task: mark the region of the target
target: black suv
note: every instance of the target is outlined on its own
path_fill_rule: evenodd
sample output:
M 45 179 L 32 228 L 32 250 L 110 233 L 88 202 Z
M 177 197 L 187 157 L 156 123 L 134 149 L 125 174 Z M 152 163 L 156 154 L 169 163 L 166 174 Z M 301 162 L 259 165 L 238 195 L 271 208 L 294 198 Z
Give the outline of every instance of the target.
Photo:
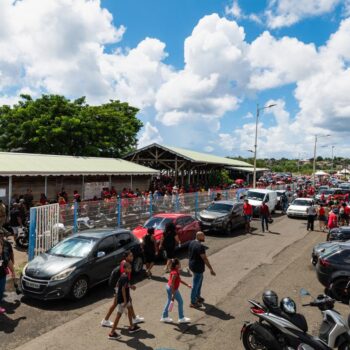
M 317 277 L 320 283 L 325 286 L 327 290 L 329 290 L 334 298 L 344 302 L 348 302 L 350 295 L 348 290 L 347 292 L 347 287 L 350 280 L 350 246 L 347 244 L 340 244 L 337 249 L 331 250 L 327 253 L 319 257 L 316 267 Z
M 112 271 L 121 261 L 125 251 L 130 250 L 134 253 L 133 270 L 136 274 L 141 271 L 143 266 L 142 250 L 139 240 L 133 236 L 130 231 L 122 229 L 90 229 L 72 236 L 62 241 L 48 251 L 37 256 L 24 267 L 21 277 L 21 282 L 23 293 L 26 296 L 42 300 L 63 298 L 69 296 L 77 300 L 82 299 L 91 287 L 109 279 Z
M 335 228 L 331 230 L 329 234 L 327 236 L 327 241 L 345 241 L 350 240 L 350 226 L 343 226 L 341 227 Z

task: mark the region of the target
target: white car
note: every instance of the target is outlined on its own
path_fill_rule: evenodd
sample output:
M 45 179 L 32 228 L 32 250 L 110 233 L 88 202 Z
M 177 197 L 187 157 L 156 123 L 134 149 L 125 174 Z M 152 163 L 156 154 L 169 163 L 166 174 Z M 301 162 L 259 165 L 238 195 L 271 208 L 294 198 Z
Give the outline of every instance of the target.
M 290 205 L 287 210 L 287 216 L 290 217 L 295 217 L 306 218 L 307 216 L 307 210 L 311 205 L 313 203 L 313 199 L 311 198 L 296 198 Z

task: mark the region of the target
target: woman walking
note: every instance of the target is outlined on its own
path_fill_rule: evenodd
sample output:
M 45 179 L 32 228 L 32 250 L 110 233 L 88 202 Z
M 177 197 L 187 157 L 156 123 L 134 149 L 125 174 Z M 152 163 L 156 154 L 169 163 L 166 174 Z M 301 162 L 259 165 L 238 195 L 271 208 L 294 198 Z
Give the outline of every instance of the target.
M 171 259 L 171 270 L 167 286 L 166 287 L 167 295 L 168 299 L 165 305 L 163 312 L 162 317 L 159 321 L 166 323 L 172 323 L 173 319 L 169 317 L 169 306 L 176 300 L 178 304 L 178 314 L 179 318 L 178 323 L 183 324 L 191 322 L 190 318 L 185 317 L 183 311 L 183 300 L 179 290 L 180 283 L 183 284 L 189 288 L 193 288 L 188 284 L 181 280 L 179 271 L 181 266 L 179 259 Z
M 166 224 L 162 239 L 161 240 L 159 249 L 165 251 L 167 260 L 164 270 L 166 271 L 164 272 L 169 272 L 169 270 L 171 263 L 171 259 L 175 258 L 175 250 L 176 246 L 181 244 L 180 243 L 179 238 L 176 232 L 176 227 L 174 223 L 170 222 Z
M 318 210 L 319 229 L 320 231 L 324 231 L 326 226 L 327 221 L 325 208 L 324 208 L 323 204 L 320 204 L 320 206 Z
M 151 270 L 154 265 L 156 256 L 156 242 L 154 238 L 154 233 L 155 229 L 152 227 L 153 228 L 148 228 L 147 233 L 144 238 L 143 245 L 144 259 L 146 267 L 146 273 L 148 277 L 149 278 L 153 277 L 152 276 Z
M 13 264 L 11 259 L 9 255 L 6 251 L 4 247 L 4 241 L 0 239 L 0 314 L 2 314 L 6 312 L 7 311 L 3 308 L 1 306 L 6 285 L 6 282 L 7 268 L 9 268 L 12 274 L 13 280 L 15 280 L 15 272 Z

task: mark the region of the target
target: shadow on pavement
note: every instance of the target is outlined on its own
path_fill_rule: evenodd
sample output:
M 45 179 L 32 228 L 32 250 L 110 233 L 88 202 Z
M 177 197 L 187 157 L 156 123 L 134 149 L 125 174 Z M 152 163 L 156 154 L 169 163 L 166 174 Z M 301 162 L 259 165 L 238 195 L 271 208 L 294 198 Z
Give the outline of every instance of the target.
M 174 330 L 180 333 L 184 334 L 188 334 L 197 336 L 202 334 L 204 333 L 200 328 L 199 330 L 198 326 L 205 326 L 205 324 L 176 324 L 176 328 L 174 328 Z
M 207 315 L 210 316 L 215 317 L 221 320 L 226 321 L 233 319 L 235 319 L 235 317 L 233 315 L 229 314 L 213 305 L 205 303 L 202 304 L 206 307 L 203 309 L 200 308 L 197 310 L 202 311 Z
M 282 234 L 281 233 L 272 231 L 270 231 L 267 233 L 278 235 Z
M 7 315 L 14 314 L 16 309 L 20 306 L 20 303 L 17 299 L 14 303 L 10 302 L 4 301 L 2 306 L 6 309 L 6 313 L 0 315 L 0 332 L 9 333 L 13 333 L 21 320 L 25 320 L 27 318 L 25 317 L 20 317 L 16 319 L 12 319 L 7 316 Z
M 147 332 L 146 330 L 142 329 L 136 333 L 132 334 L 129 334 L 127 329 L 122 329 L 121 332 L 122 335 L 131 337 L 133 337 L 129 339 L 124 341 L 122 338 L 122 340 L 118 340 L 119 343 L 123 343 L 129 347 L 129 348 L 133 348 L 139 350 L 153 350 L 153 348 L 149 346 L 146 345 L 139 340 L 142 339 L 153 339 L 156 337 L 152 334 Z

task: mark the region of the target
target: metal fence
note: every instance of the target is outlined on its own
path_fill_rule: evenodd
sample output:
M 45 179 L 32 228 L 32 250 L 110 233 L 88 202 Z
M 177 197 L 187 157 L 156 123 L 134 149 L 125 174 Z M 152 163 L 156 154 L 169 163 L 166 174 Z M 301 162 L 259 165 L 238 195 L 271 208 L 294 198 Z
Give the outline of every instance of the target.
M 29 259 L 52 247 L 56 243 L 74 233 L 88 229 L 109 227 L 114 228 L 120 227 L 132 230 L 139 225 L 141 225 L 154 214 L 161 213 L 187 213 L 197 217 L 198 213 L 209 205 L 213 200 L 218 192 L 223 200 L 240 200 L 248 189 L 233 189 L 231 190 L 225 190 L 167 195 L 163 196 L 151 195 L 145 197 L 127 198 L 118 198 L 111 200 L 89 201 L 78 203 L 72 203 L 64 205 L 55 204 L 32 208 L 30 214 L 30 236 Z M 287 185 L 272 186 L 268 189 L 279 190 L 285 189 Z

